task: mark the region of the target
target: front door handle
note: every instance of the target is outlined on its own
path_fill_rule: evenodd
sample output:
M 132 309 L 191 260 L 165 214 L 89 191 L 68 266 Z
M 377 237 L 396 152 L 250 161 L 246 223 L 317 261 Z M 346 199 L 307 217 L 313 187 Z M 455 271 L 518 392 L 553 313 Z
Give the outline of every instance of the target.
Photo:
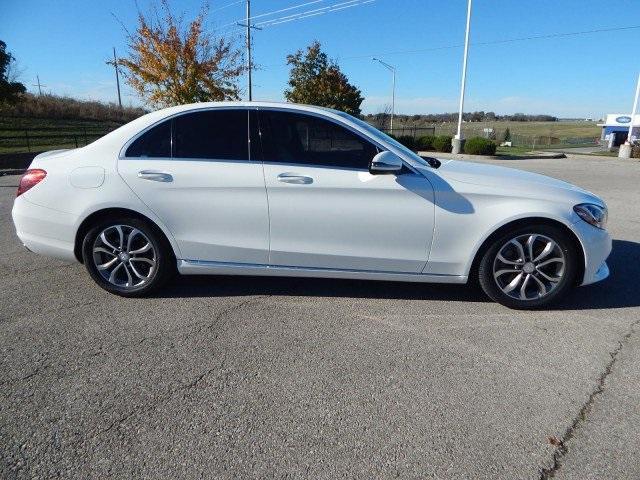
M 313 183 L 313 178 L 307 176 L 288 173 L 283 173 L 277 176 L 278 181 L 285 183 L 296 184 L 300 184 L 304 185 Z
M 143 170 L 138 172 L 138 178 L 148 180 L 162 182 L 172 182 L 173 178 L 171 174 L 167 172 L 152 170 Z

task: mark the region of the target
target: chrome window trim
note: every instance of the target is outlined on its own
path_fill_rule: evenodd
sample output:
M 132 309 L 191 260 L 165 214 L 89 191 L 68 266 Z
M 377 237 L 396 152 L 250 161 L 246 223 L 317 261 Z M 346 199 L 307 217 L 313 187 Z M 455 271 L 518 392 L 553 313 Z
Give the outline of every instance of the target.
M 162 118 L 149 125 L 126 141 L 119 151 L 118 160 L 162 160 L 171 161 L 175 160 L 182 161 L 217 161 L 242 162 L 246 160 L 173 157 L 173 124 L 171 128 L 171 157 L 127 157 L 125 153 L 129 146 L 138 138 L 153 128 L 166 121 L 172 120 L 180 116 L 203 111 L 232 110 L 246 110 L 248 115 L 247 122 L 247 141 L 249 157 L 246 161 L 253 162 L 263 162 L 263 159 L 253 159 L 250 141 L 250 111 L 278 111 L 315 117 L 332 123 L 346 129 L 360 138 L 372 144 L 380 151 L 388 151 L 389 149 L 377 140 L 368 136 L 348 123 L 348 119 L 336 119 L 319 112 L 304 110 L 296 108 L 287 108 L 287 106 L 248 106 L 244 105 L 232 106 L 217 106 L 195 107 L 186 111 L 178 112 Z M 309 164 L 289 163 L 289 165 L 304 166 L 319 168 L 340 168 L 339 167 L 316 164 Z M 421 175 L 416 168 L 404 159 L 402 159 L 403 165 L 416 175 Z M 359 172 L 368 170 L 343 167 L 341 168 Z M 287 165 L 287 163 L 269 161 L 268 163 Z

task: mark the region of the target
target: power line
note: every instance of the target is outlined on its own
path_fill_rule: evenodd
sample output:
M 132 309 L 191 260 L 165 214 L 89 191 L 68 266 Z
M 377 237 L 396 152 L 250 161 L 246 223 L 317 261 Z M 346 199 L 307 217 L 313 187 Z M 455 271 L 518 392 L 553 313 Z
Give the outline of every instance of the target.
M 243 3 L 244 3 L 244 0 L 237 0 L 237 1 L 230 3 L 220 7 L 215 8 L 209 11 L 211 12 L 209 13 L 219 11 L 230 7 L 236 5 Z
M 376 0 L 348 0 L 348 1 L 327 6 L 316 9 L 300 12 L 296 14 L 268 20 L 258 23 L 259 26 L 267 27 L 289 22 L 303 19 L 324 14 L 346 9 L 371 3 L 372 3 Z
M 614 27 L 580 31 L 533 35 L 525 37 L 520 37 L 479 42 L 470 42 L 470 46 L 481 46 L 511 43 L 523 41 L 575 36 L 597 33 L 640 29 L 640 25 L 631 25 L 633 26 Z M 372 57 L 380 57 L 398 55 L 404 55 L 421 54 L 435 51 L 465 47 L 464 44 L 452 44 L 422 49 L 404 50 L 400 50 L 341 57 L 338 59 L 343 60 L 369 59 Z M 286 67 L 286 64 L 280 63 L 278 64 L 264 65 L 260 68 L 279 67 Z
M 336 3 L 321 7 L 275 18 L 264 20 L 255 24 L 256 26 L 267 27 L 279 24 L 320 15 L 341 10 L 352 7 L 359 6 L 375 2 L 377 0 L 347 0 L 347 1 Z M 326 0 L 314 0 L 312 1 L 299 4 L 279 10 L 270 12 L 252 17 L 252 19 L 265 17 L 280 12 L 297 8 L 301 8 L 308 5 L 321 2 Z M 232 25 L 238 25 L 235 21 L 234 23 L 223 25 L 221 28 Z M 235 29 L 235 28 L 224 30 L 220 33 L 225 33 Z
M 258 18 L 262 18 L 266 16 L 270 16 L 275 14 L 284 12 L 299 8 L 313 4 L 324 2 L 326 0 L 313 0 L 308 2 L 292 6 L 278 10 L 273 11 L 257 15 L 251 18 L 253 19 Z
M 256 18 L 260 18 L 282 12 L 287 11 L 317 3 L 323 2 L 326 0 L 313 0 L 281 9 L 272 11 L 257 15 L 251 17 L 250 20 L 254 20 Z M 235 25 L 239 22 L 247 19 L 241 19 L 224 25 L 219 28 L 223 28 L 229 26 Z M 245 0 L 240 0 L 243 2 Z
M 534 35 L 525 37 L 520 37 L 480 42 L 471 42 L 470 45 L 474 46 L 478 46 L 500 44 L 531 40 L 544 39 L 575 36 L 596 33 L 627 30 L 640 28 L 640 25 L 632 25 L 634 26 L 616 27 L 581 31 Z M 401 50 L 375 54 L 378 56 L 394 55 L 411 54 L 418 54 L 432 51 L 455 48 L 460 48 L 464 46 L 463 44 L 455 44 L 423 49 L 407 50 Z M 372 54 L 367 55 L 362 55 L 343 57 L 343 59 L 371 58 Z

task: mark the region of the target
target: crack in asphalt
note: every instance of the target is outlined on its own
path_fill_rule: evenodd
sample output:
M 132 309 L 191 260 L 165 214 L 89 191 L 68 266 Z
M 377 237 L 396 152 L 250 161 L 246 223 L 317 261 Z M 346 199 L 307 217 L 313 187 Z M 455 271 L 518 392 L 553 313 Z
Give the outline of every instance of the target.
M 183 330 L 187 330 L 195 326 L 199 327 L 194 333 L 201 333 L 204 329 L 211 330 L 222 317 L 235 311 L 254 301 L 269 297 L 271 295 L 262 295 L 243 300 L 221 311 L 209 322 L 204 325 L 198 322 L 180 326 L 172 330 L 162 332 L 152 336 L 144 337 L 136 342 L 126 343 L 121 343 L 115 342 L 106 348 L 101 348 L 97 351 L 93 351 L 82 357 L 91 358 L 96 357 L 112 351 L 119 352 L 131 347 L 141 345 L 146 342 L 155 338 L 171 333 Z M 16 378 L 8 378 L 0 381 L 0 386 L 10 386 L 30 379 L 53 367 L 53 362 L 45 365 L 36 367 L 33 371 L 24 376 Z M 63 306 L 46 313 L 55 313 L 59 311 L 69 309 L 69 306 Z M 93 301 L 88 303 L 84 303 L 83 306 L 90 304 L 97 303 L 97 301 Z M 0 324 L 5 323 L 0 316 Z M 74 307 L 79 305 L 72 305 Z M 217 334 L 214 339 L 218 337 Z
M 170 389 L 163 395 L 146 406 L 136 408 L 111 423 L 106 427 L 93 432 L 76 442 L 74 446 L 78 446 L 88 440 L 94 439 L 105 434 L 114 429 L 118 429 L 124 423 L 131 418 L 137 415 L 146 413 L 151 411 L 170 399 L 177 393 L 190 390 L 196 388 L 205 377 L 216 371 L 220 371 L 224 370 L 225 364 L 224 359 L 221 364 L 215 367 L 209 369 L 199 375 L 193 380 L 187 383 L 179 385 L 178 387 Z
M 190 391 L 196 389 L 206 377 L 217 371 L 224 372 L 226 363 L 223 357 L 221 363 L 204 371 L 190 381 L 168 389 L 164 394 L 143 406 L 137 407 L 113 421 L 104 428 L 95 429 L 76 441 L 69 443 L 71 448 L 78 448 L 87 441 L 98 438 L 111 431 L 119 428 L 130 419 L 138 415 L 152 411 L 175 396 L 177 393 Z M 248 304 L 272 296 L 270 295 L 263 295 L 242 300 L 222 310 L 209 322 L 204 325 L 200 324 L 198 329 L 194 333 L 198 334 L 205 330 L 212 330 L 217 322 L 225 316 L 237 311 Z M 27 380 L 52 367 L 51 363 L 39 368 L 32 372 L 21 379 Z M 57 450 L 62 449 L 58 433 L 49 444 L 44 445 L 45 450 L 52 446 Z M 20 471 L 28 470 L 30 466 L 27 458 L 22 454 L 23 464 L 18 467 Z M 145 342 L 149 337 L 127 345 L 131 346 Z M 9 460 L 5 464 L 11 468 L 14 462 Z M 214 336 L 214 340 L 218 338 L 220 334 L 219 329 Z M 199 324 L 191 324 L 186 327 L 192 327 Z M 120 351 L 127 347 L 121 346 Z M 161 334 L 151 337 L 152 339 Z M 103 443 L 98 440 L 98 444 Z
M 87 440 L 94 439 L 107 433 L 115 428 L 119 428 L 121 425 L 134 416 L 152 411 L 165 402 L 169 400 L 177 393 L 194 389 L 208 376 L 216 371 L 224 371 L 225 365 L 224 357 L 220 364 L 207 370 L 196 377 L 192 381 L 182 384 L 175 388 L 171 388 L 162 396 L 144 407 L 139 407 L 134 409 L 113 422 L 104 428 L 97 430 L 77 442 L 76 446 Z M 215 326 L 216 322 L 225 316 L 235 312 L 250 303 L 271 296 L 269 295 L 249 298 L 235 304 L 219 312 L 213 319 L 204 326 L 200 326 L 195 333 L 200 333 L 205 329 L 210 330 Z M 221 331 L 217 331 L 214 336 L 214 340 L 219 337 Z M 142 343 L 147 340 L 144 338 L 137 343 Z
M 607 378 L 612 372 L 618 357 L 624 346 L 635 332 L 635 327 L 640 323 L 639 319 L 630 324 L 630 330 L 618 341 L 618 345 L 611 353 L 609 351 L 610 359 L 601 375 L 599 377 L 595 387 L 590 394 L 587 400 L 582 406 L 570 425 L 566 429 L 561 439 L 554 442 L 557 446 L 553 456 L 553 463 L 551 467 L 540 470 L 540 480 L 547 480 L 554 477 L 557 472 L 562 468 L 563 460 L 570 450 L 567 444 L 574 436 L 575 432 L 579 429 L 582 423 L 586 421 L 589 413 L 597 397 L 605 392 L 605 383 Z

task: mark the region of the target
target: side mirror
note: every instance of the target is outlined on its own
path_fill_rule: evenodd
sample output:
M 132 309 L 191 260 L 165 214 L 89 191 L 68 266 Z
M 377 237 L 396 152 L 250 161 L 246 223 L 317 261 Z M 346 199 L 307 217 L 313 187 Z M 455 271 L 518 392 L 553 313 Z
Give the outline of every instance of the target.
M 401 171 L 403 167 L 402 159 L 394 153 L 389 151 L 383 151 L 374 156 L 369 167 L 369 172 L 374 175 L 379 174 L 386 174 L 397 173 Z

